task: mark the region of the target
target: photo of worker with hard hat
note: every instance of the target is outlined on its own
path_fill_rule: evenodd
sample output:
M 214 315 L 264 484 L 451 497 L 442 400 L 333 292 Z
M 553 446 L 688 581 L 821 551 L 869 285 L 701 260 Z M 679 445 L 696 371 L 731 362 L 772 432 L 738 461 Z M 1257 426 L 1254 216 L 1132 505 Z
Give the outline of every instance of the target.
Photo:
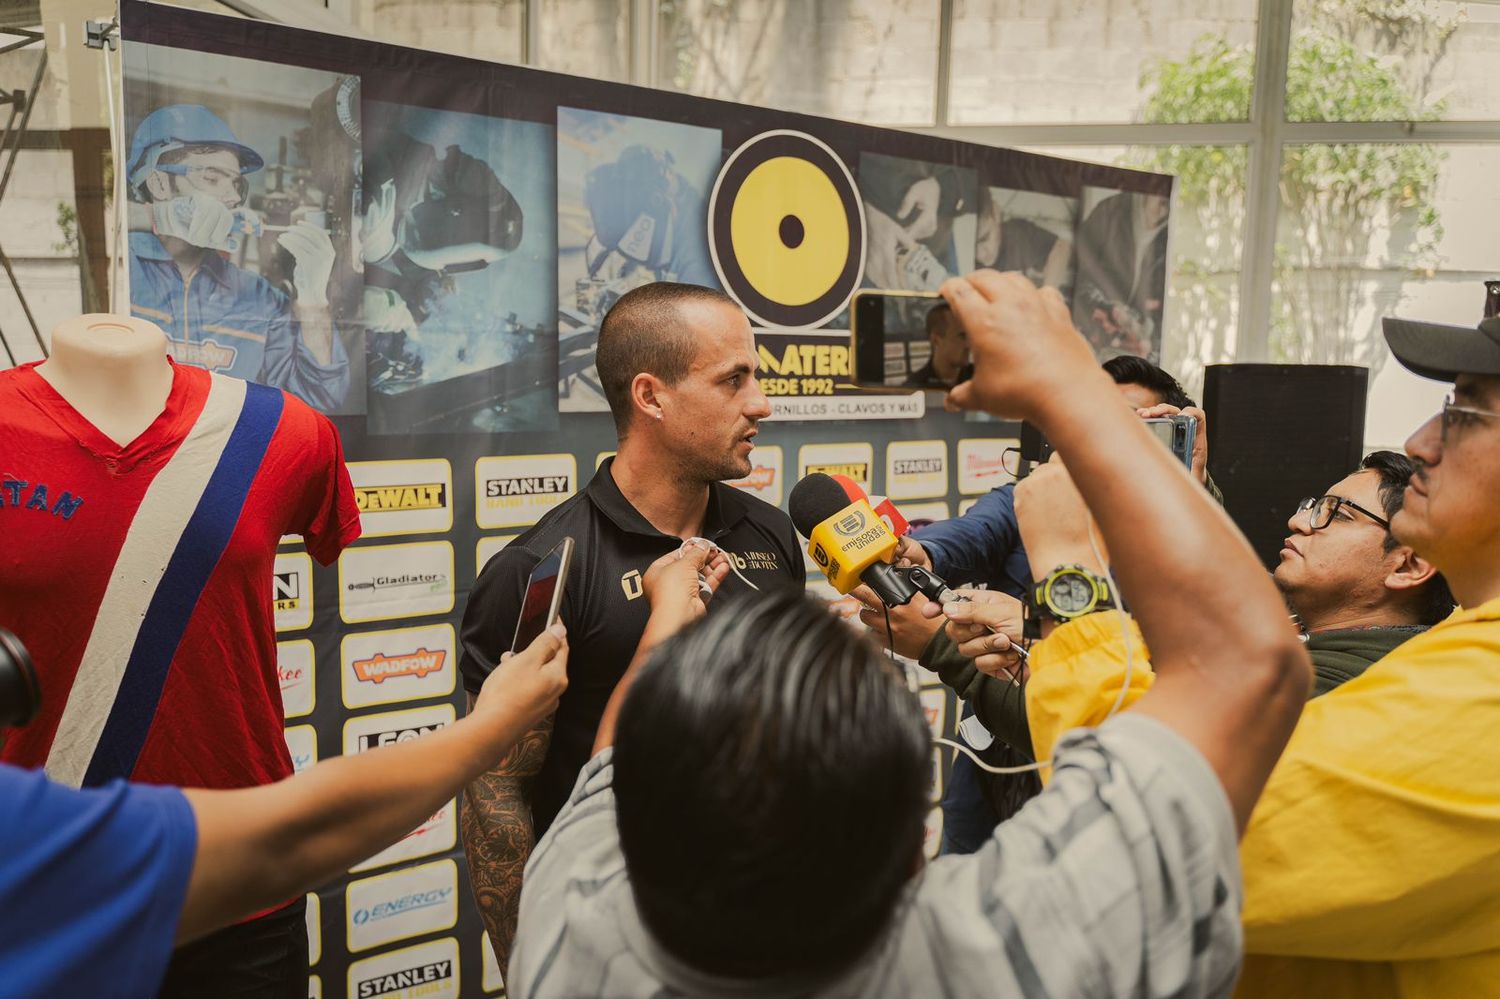
M 364 106 L 361 245 L 369 429 L 371 433 L 547 431 L 556 427 L 557 307 L 551 291 L 556 262 L 554 137 L 547 124 L 368 100 Z
M 593 365 L 598 323 L 616 300 L 635 287 L 656 281 L 671 281 L 719 288 L 707 242 L 706 202 L 722 159 L 722 135 L 718 130 L 574 108 L 559 108 L 557 136 L 558 301 L 559 335 L 559 408 L 563 411 L 603 412 L 608 409 Z
M 350 354 L 337 329 L 335 302 L 348 279 L 359 108 L 357 79 L 312 70 L 275 67 L 275 78 L 263 62 L 219 56 L 177 61 L 166 87 L 149 45 L 140 45 L 126 64 L 126 88 L 144 89 L 148 61 L 154 77 L 146 116 L 127 125 L 126 189 L 132 314 L 158 324 L 166 333 L 174 360 L 286 390 L 323 412 L 346 411 L 352 378 Z

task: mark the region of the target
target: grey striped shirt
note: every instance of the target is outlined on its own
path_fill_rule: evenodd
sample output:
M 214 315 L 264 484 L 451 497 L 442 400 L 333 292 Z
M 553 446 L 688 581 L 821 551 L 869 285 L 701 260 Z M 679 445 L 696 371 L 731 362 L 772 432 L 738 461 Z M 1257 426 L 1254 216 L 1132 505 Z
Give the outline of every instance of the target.
M 1238 915 L 1242 896 L 1235 829 L 1226 796 L 1205 760 L 1175 732 L 1150 718 L 1127 713 L 1094 730 L 1072 732 L 1058 744 L 1053 782 L 974 855 L 939 858 L 914 879 L 886 933 L 864 958 L 833 979 L 736 982 L 700 974 L 663 951 L 650 937 L 635 911 L 616 830 L 610 751 L 589 762 L 568 802 L 527 866 L 508 994 L 516 999 L 583 996 L 648 997 L 678 996 L 895 997 L 921 996 L 1190 997 L 1229 995 L 1238 971 L 1242 941 Z

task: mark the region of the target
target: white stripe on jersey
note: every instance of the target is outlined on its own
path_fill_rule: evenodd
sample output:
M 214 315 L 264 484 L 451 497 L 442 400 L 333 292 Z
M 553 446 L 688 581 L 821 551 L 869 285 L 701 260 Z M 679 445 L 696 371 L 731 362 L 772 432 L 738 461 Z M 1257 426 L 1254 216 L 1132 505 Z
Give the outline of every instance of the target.
M 246 398 L 246 382 L 214 374 L 204 407 L 187 437 L 150 484 L 133 519 L 112 572 L 44 767 L 50 779 L 75 788 L 82 784 L 115 701 L 141 625 L 167 567 L 238 422 Z

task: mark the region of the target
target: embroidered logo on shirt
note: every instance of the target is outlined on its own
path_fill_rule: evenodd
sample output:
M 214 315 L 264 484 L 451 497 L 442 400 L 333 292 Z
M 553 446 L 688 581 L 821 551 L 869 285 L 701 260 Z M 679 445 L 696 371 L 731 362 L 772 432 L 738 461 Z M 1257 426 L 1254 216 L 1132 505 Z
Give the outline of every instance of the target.
M 19 507 L 30 510 L 37 510 L 69 521 L 85 501 L 81 496 L 76 497 L 69 491 L 61 491 L 54 500 L 49 494 L 49 487 L 43 483 L 32 483 L 27 480 L 6 478 L 0 481 L 0 506 Z

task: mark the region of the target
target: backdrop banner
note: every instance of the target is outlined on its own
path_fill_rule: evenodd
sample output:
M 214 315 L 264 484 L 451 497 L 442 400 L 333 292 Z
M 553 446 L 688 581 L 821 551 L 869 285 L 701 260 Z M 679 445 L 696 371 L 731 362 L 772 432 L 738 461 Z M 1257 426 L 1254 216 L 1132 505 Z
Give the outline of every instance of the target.
M 599 320 L 622 293 L 654 279 L 721 287 L 743 307 L 755 328 L 762 383 L 774 406 L 740 487 L 783 507 L 792 483 L 809 470 L 839 470 L 904 503 L 912 519 L 944 519 L 1008 480 L 1001 457 L 1017 426 L 944 412 L 935 396 L 862 394 L 851 387 L 847 303 L 860 286 L 926 291 L 978 265 L 1014 270 L 1060 290 L 1100 354 L 1159 354 L 1172 178 L 481 61 L 128 0 L 122 4 L 126 188 L 132 312 L 163 327 L 176 360 L 284 388 L 331 416 L 339 429 L 363 514 L 364 537 L 331 568 L 315 567 L 298 538 L 284 540 L 268 598 L 275 601 L 288 744 L 297 767 L 415 737 L 452 723 L 463 709 L 455 631 L 476 575 L 490 555 L 584 486 L 616 441 L 593 362 Z M 500 995 L 504 988 L 468 888 L 453 801 L 405 838 L 309 897 L 313 996 Z M 907 666 L 935 733 L 952 735 L 960 712 L 936 676 Z M 887 370 L 913 372 L 929 363 L 930 343 L 914 336 L 887 359 Z M 857 608 L 812 576 L 808 587 L 849 618 Z M 951 759 L 935 753 L 933 802 L 940 800 Z M 937 851 L 942 812 L 932 810 L 928 852 Z M 212 251 L 197 270 L 184 262 L 204 246 Z M 395 592 L 378 584 L 388 579 L 420 580 Z M 522 478 L 524 491 L 495 487 Z

